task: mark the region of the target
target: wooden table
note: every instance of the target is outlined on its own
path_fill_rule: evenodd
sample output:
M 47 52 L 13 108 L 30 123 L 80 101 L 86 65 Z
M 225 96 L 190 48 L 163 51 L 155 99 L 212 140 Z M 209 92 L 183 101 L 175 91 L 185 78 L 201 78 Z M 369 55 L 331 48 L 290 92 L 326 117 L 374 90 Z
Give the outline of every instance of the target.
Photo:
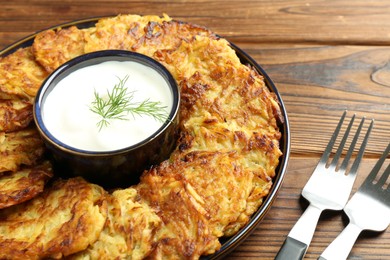
M 290 122 L 292 140 L 290 161 L 282 188 L 271 210 L 251 236 L 230 255 L 228 259 L 273 259 L 291 228 L 308 204 L 300 196 L 300 192 L 310 176 L 343 110 L 347 109 L 360 117 L 375 118 L 376 122 L 354 189 L 358 187 L 390 140 L 390 1 L 343 0 L 337 1 L 264 0 L 252 1 L 231 0 L 197 1 L 144 1 L 128 0 L 124 1 L 106 0 L 0 0 L 0 49 L 30 34 L 53 25 L 83 18 L 123 13 L 148 14 L 168 14 L 173 18 L 206 26 L 242 48 L 264 67 L 279 89 L 286 106 Z M 347 217 L 339 212 L 328 212 L 322 215 L 311 245 L 305 259 L 316 259 L 348 222 Z M 348 259 L 390 259 L 390 229 L 383 233 L 366 232 L 361 234 Z

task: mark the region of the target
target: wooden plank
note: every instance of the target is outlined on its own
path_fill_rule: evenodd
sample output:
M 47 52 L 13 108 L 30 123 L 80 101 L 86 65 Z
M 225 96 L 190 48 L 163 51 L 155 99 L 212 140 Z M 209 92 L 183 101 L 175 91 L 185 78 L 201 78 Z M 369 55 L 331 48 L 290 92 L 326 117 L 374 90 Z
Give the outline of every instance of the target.
M 388 62 L 390 55 L 390 47 L 360 46 L 324 46 L 316 45 L 312 46 L 304 45 L 261 45 L 249 43 L 238 43 L 238 45 L 262 65 L 281 93 L 282 98 L 286 106 L 290 121 L 292 141 L 292 153 L 313 154 L 322 152 L 338 121 L 343 111 L 348 109 L 350 116 L 356 112 L 358 119 L 364 116 L 368 119 L 375 119 L 375 125 L 367 149 L 367 156 L 377 156 L 382 152 L 390 140 L 390 66 Z
M 236 40 L 260 43 L 314 43 L 388 45 L 390 41 L 389 35 L 390 29 L 390 4 L 386 1 L 367 1 L 363 0 L 351 1 L 347 0 L 333 1 L 314 0 L 310 1 L 294 1 L 290 0 L 278 1 L 246 1 L 222 0 L 204 1 L 206 0 L 190 1 L 110 1 L 106 0 L 92 1 L 59 1 L 37 0 L 27 2 L 22 0 L 1 0 L 0 27 L 2 32 L 8 32 L 0 40 L 0 46 L 4 46 L 18 39 L 13 37 L 13 32 L 29 34 L 56 24 L 93 16 L 111 15 L 123 13 L 146 14 L 160 15 L 166 13 L 177 19 L 200 24 L 208 27 L 220 35 Z

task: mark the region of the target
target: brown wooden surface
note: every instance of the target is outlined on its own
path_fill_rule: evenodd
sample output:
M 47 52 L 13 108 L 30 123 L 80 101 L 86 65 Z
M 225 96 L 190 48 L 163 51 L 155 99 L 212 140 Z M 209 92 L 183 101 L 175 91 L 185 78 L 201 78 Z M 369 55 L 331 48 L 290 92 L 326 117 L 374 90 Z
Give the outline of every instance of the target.
M 300 197 L 300 192 L 311 174 L 343 110 L 347 109 L 361 117 L 374 118 L 376 122 L 354 189 L 358 187 L 390 140 L 390 2 L 385 0 L 299 1 L 294 0 L 258 1 L 225 0 L 215 1 L 143 1 L 129 0 L 125 1 L 103 0 L 0 0 L 0 49 L 30 34 L 54 25 L 79 19 L 123 13 L 148 14 L 167 14 L 176 19 L 204 25 L 233 42 L 253 57 L 268 73 L 280 91 L 289 115 L 292 141 L 290 161 L 284 183 L 272 208 L 257 229 L 227 258 L 232 259 L 273 259 L 291 228 L 308 204 Z M 326 212 L 322 216 L 312 242 L 305 259 L 315 259 L 348 223 L 347 217 L 339 212 Z M 365 232 L 360 236 L 348 259 L 390 259 L 390 229 L 383 233 Z

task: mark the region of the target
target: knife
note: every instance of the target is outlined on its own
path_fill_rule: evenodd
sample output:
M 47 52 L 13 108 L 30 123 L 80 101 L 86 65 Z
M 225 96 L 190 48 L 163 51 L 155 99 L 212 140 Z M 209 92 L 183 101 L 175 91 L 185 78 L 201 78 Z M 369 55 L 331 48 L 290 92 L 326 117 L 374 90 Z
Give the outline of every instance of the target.
M 306 252 L 311 241 L 320 216 L 322 211 L 322 210 L 310 204 L 308 207 L 293 227 L 287 237 L 278 253 L 275 258 L 275 260 L 298 260 L 303 259 Z

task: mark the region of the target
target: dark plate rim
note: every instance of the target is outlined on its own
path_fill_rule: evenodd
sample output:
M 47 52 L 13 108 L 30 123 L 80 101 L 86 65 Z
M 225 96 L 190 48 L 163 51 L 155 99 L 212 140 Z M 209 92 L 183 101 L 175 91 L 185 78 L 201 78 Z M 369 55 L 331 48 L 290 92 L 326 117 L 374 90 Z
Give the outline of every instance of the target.
M 274 83 L 263 68 L 250 56 L 243 50 L 231 42 L 229 41 L 230 45 L 236 52 L 242 63 L 250 66 L 256 69 L 259 74 L 263 76 L 266 85 L 276 96 L 280 105 L 282 115 L 285 121 L 279 124 L 280 130 L 282 133 L 282 137 L 280 141 L 280 148 L 283 153 L 278 166 L 276 170 L 273 184 L 269 193 L 264 199 L 263 202 L 259 208 L 252 216 L 249 222 L 234 235 L 231 237 L 221 239 L 221 246 L 220 250 L 211 255 L 201 257 L 201 259 L 220 259 L 226 256 L 232 251 L 252 233 L 265 216 L 270 209 L 277 197 L 277 194 L 281 187 L 285 176 L 290 154 L 290 148 L 291 142 L 289 121 L 284 103 L 280 94 Z M 35 37 L 39 32 L 51 29 L 66 28 L 72 26 L 76 26 L 79 28 L 87 28 L 93 26 L 100 18 L 113 17 L 116 15 L 103 16 L 93 17 L 77 20 L 56 25 L 43 29 L 9 45 L 1 50 L 0 51 L 0 57 L 6 56 L 21 48 L 31 46 Z

